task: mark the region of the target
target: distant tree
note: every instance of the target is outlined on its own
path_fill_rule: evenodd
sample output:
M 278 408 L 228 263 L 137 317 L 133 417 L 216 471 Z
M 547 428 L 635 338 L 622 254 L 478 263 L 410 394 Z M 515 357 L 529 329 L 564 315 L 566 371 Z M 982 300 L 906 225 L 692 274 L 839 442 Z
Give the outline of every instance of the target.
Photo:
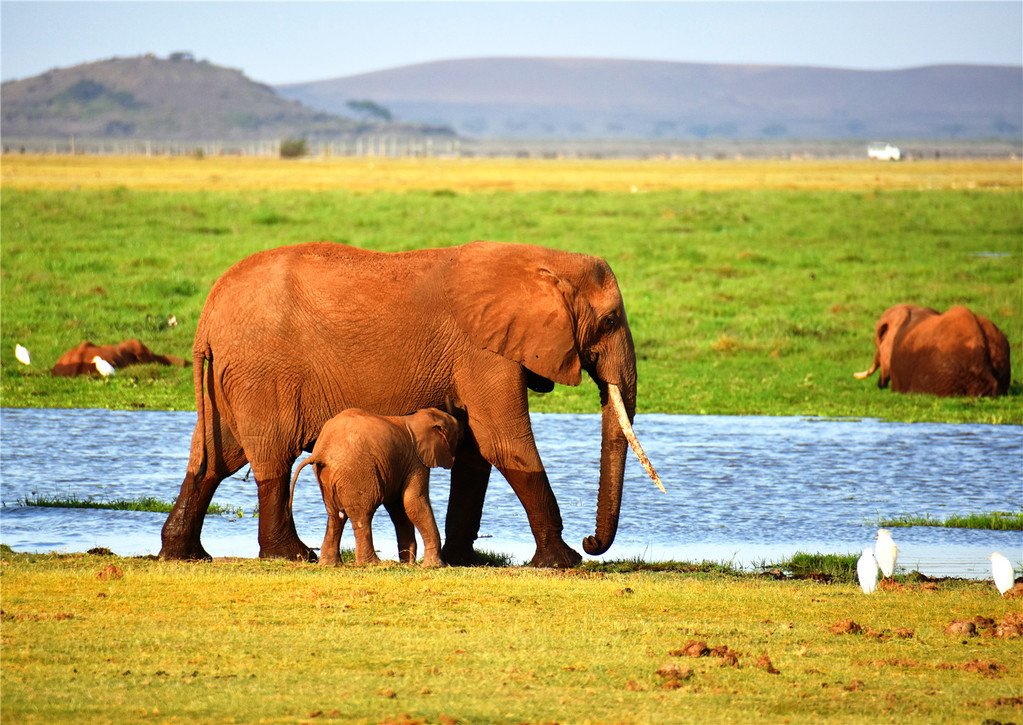
M 308 152 L 306 139 L 302 138 L 293 139 L 289 138 L 282 140 L 280 146 L 280 158 L 298 158 L 304 156 Z
M 366 119 L 375 119 L 385 121 L 392 121 L 392 114 L 388 109 L 370 100 L 352 100 L 346 102 L 347 107 L 357 114 Z

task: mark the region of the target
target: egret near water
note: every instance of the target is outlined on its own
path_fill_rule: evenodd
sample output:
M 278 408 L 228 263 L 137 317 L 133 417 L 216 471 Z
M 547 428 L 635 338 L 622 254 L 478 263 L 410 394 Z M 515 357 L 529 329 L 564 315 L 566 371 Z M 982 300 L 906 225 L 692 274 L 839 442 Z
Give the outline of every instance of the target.
M 1012 566 L 1008 558 L 998 552 L 994 552 L 990 558 L 992 565 L 992 573 L 995 585 L 1001 595 L 1003 595 L 1015 585 L 1015 574 Z
M 857 573 L 860 585 L 864 593 L 870 594 L 876 589 L 877 583 L 878 565 L 871 548 L 865 548 L 857 563 Z
M 889 530 L 882 528 L 877 533 L 874 553 L 876 561 L 884 577 L 888 578 L 892 576 L 895 569 L 897 554 L 897 547 L 893 540 Z
M 92 361 L 95 366 L 97 371 L 104 377 L 108 377 L 113 375 L 116 373 L 114 366 L 99 356 L 95 356 Z
M 20 344 L 16 344 L 15 351 L 15 356 L 18 361 L 25 365 L 31 365 L 31 357 L 28 349 Z

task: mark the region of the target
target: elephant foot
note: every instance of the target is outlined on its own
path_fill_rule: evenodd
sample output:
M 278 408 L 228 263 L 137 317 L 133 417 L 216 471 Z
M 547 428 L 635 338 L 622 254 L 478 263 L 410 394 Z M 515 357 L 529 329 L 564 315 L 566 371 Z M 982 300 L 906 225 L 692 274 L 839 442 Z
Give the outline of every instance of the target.
M 555 544 L 550 544 L 544 547 L 538 546 L 530 565 L 539 568 L 575 568 L 582 560 L 581 555 L 560 540 Z
M 294 561 L 305 561 L 314 563 L 319 561 L 315 551 L 295 537 L 292 541 L 273 546 L 260 546 L 259 558 L 269 559 L 270 558 L 279 558 Z
M 487 565 L 488 561 L 479 555 L 473 548 L 471 543 L 467 546 L 448 543 L 442 547 L 442 559 L 447 565 L 454 566 L 466 566 L 470 567 Z
M 421 566 L 425 568 L 441 568 L 446 566 L 445 562 L 441 558 L 437 556 L 430 557 L 424 557 L 423 561 Z
M 174 560 L 212 560 L 213 557 L 207 552 L 198 540 L 193 541 L 164 541 L 158 558 L 165 561 Z

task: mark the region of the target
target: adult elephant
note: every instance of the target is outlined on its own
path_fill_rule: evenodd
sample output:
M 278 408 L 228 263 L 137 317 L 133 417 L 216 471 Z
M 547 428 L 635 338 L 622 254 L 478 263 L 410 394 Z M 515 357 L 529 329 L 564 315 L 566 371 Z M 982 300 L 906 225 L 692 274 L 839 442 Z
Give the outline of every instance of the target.
M 382 415 L 399 415 L 452 402 L 467 415 L 468 430 L 453 465 L 443 558 L 450 564 L 471 564 L 491 468 L 495 465 L 511 485 L 525 509 L 537 545 L 532 565 L 560 567 L 576 565 L 582 557 L 563 542 L 561 515 L 535 444 L 529 420 L 527 388 L 548 393 L 556 383 L 578 385 L 584 369 L 598 385 L 603 415 L 600 474 L 595 533 L 582 542 L 589 555 L 605 553 L 615 538 L 619 518 L 627 441 L 635 441 L 630 424 L 636 405 L 636 363 L 632 338 L 618 285 L 610 267 L 599 258 L 527 245 L 475 242 L 465 246 L 383 254 L 328 242 L 268 250 L 238 262 L 214 284 L 200 317 L 192 353 L 198 416 L 187 471 L 176 503 L 163 528 L 161 559 L 206 558 L 199 536 L 205 513 L 219 482 L 248 462 L 258 486 L 260 557 L 316 558 L 299 539 L 288 506 L 290 468 L 302 450 L 311 450 L 323 425 L 339 411 L 356 406 Z
M 883 388 L 891 384 L 892 391 L 903 392 L 928 393 L 941 396 L 997 396 L 1006 394 L 1011 383 L 1010 350 L 1006 336 L 988 319 L 962 306 L 954 306 L 943 314 L 933 309 L 901 303 L 886 310 L 875 325 L 875 360 L 869 369 L 854 375 L 864 380 L 880 368 L 878 386 Z

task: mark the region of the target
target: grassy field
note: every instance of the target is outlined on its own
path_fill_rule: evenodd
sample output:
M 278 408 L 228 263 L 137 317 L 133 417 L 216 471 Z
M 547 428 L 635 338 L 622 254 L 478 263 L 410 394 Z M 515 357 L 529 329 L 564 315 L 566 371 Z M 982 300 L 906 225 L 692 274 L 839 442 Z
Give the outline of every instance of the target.
M 1000 598 L 989 582 L 904 583 L 867 597 L 853 584 L 730 576 L 726 574 L 557 572 L 510 568 L 430 571 L 400 566 L 324 570 L 313 565 L 250 561 L 185 564 L 82 555 L 56 556 L 3 554 L 2 715 L 5 722 L 517 723 L 862 722 L 947 723 L 1019 720 L 1023 638 L 997 638 L 989 626 L 978 636 L 945 633 L 952 621 L 986 617 L 998 623 L 1020 616 L 1018 603 Z
M 873 359 L 872 326 L 884 308 L 904 300 L 943 309 L 962 303 L 991 318 L 1007 333 L 1018 361 L 1023 333 L 1023 181 L 1017 161 L 937 161 L 891 164 L 851 161 L 570 161 L 331 159 L 323 160 L 37 157 L 7 155 L 2 163 L 0 393 L 4 407 L 193 408 L 190 371 L 146 366 L 124 370 L 113 380 L 51 378 L 47 372 L 60 354 L 86 338 L 103 345 L 136 336 L 156 352 L 188 357 L 197 318 L 211 284 L 234 262 L 258 250 L 313 240 L 329 240 L 387 251 L 458 244 L 477 239 L 533 243 L 602 255 L 612 264 L 622 286 L 639 357 L 639 412 L 848 416 L 959 422 L 1022 423 L 1023 414 L 1018 373 L 1010 396 L 995 401 L 896 395 L 851 377 Z M 596 394 L 589 383 L 534 399 L 537 411 L 596 412 Z M 27 368 L 13 360 L 15 342 L 30 348 L 35 362 Z M 168 328 L 170 314 L 181 324 Z
M 640 365 L 639 412 L 850 416 L 910 420 L 1023 423 L 1018 373 L 1010 397 L 995 400 L 954 400 L 896 395 L 851 377 L 871 363 L 873 322 L 888 305 L 908 300 L 942 309 L 961 302 L 992 318 L 1008 334 L 1018 361 L 1023 333 L 1023 183 L 1018 162 L 631 162 L 338 159 L 140 159 L 3 156 L 0 207 L 0 402 L 3 406 L 193 409 L 190 371 L 145 366 L 126 369 L 110 380 L 51 378 L 48 371 L 61 353 L 85 339 L 104 344 L 136 336 L 157 352 L 187 357 L 199 313 L 211 284 L 231 264 L 257 250 L 313 240 L 333 240 L 386 251 L 457 244 L 479 238 L 540 244 L 604 256 L 615 270 L 625 295 Z M 1018 616 L 1019 605 L 999 597 L 989 582 L 906 582 L 867 597 L 850 580 L 851 557 L 828 569 L 837 583 L 737 575 L 726 570 L 617 571 L 588 568 L 556 573 L 511 567 L 431 571 L 399 566 L 325 569 L 283 562 L 231 561 L 191 564 L 87 555 L 30 555 L 1 550 L 0 718 L 12 722 L 672 723 L 677 722 L 1002 722 L 1020 719 L 1023 639 L 945 634 L 952 620 Z M 534 410 L 596 412 L 598 403 L 591 384 L 533 398 Z M 820 570 L 818 557 L 804 557 L 783 571 Z M 682 654 L 692 640 L 717 650 L 700 658 Z M 16 342 L 32 350 L 32 367 L 14 361 Z M 862 631 L 834 634 L 831 627 L 849 619 Z

